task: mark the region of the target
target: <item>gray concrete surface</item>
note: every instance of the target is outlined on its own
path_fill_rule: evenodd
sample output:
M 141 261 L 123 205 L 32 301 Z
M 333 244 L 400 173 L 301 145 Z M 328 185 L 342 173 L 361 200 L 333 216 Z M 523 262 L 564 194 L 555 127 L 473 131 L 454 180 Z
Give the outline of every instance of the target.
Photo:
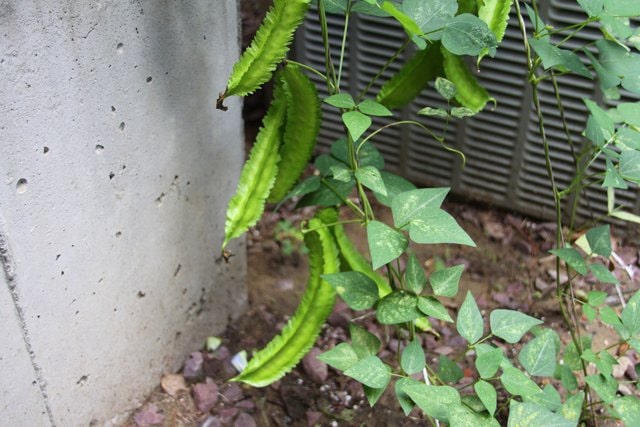
M 0 270 L 0 362 L 0 421 L 1 425 L 64 426 L 118 423 L 118 416 L 139 405 L 145 394 L 157 384 L 162 373 L 178 369 L 188 351 L 200 346 L 206 336 L 220 332 L 229 320 L 240 314 L 246 303 L 243 243 L 236 243 L 231 265 L 221 261 L 218 254 L 224 227 L 224 210 L 236 183 L 243 155 L 240 102 L 231 98 L 226 114 L 214 109 L 218 90 L 222 90 L 238 50 L 236 1 L 195 1 L 148 0 L 79 2 L 75 0 L 0 0 L 0 223 L 0 253 L 4 272 Z

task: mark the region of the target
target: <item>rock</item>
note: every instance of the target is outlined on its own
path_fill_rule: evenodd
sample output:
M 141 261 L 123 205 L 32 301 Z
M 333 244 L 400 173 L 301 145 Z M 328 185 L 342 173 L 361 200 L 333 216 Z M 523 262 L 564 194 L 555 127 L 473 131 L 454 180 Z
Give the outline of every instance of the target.
M 239 385 L 235 382 L 231 382 L 224 385 L 221 389 L 221 395 L 225 403 L 234 403 L 243 399 L 244 398 L 244 394 L 241 389 Z
M 327 364 L 316 358 L 322 353 L 320 349 L 313 347 L 309 352 L 303 359 L 303 365 L 304 369 L 307 374 L 313 381 L 317 383 L 322 384 L 326 381 L 328 374 L 328 368 Z
M 240 413 L 236 419 L 234 423 L 234 427 L 255 427 L 256 425 L 255 421 L 252 416 L 246 413 Z
M 165 418 L 156 405 L 151 404 L 139 412 L 135 415 L 134 420 L 137 426 L 140 427 L 159 425 L 163 423 Z
M 161 382 L 161 387 L 166 393 L 175 398 L 179 392 L 188 390 L 185 380 L 183 376 L 179 374 L 167 374 L 162 377 Z
M 184 378 L 188 380 L 196 380 L 202 377 L 204 370 L 203 371 L 204 359 L 202 352 L 193 352 L 188 356 L 184 366 L 183 373 Z
M 234 406 L 240 409 L 245 410 L 251 411 L 255 409 L 256 405 L 252 399 L 247 399 L 240 401 Z
M 313 427 L 317 425 L 320 425 L 320 419 L 322 418 L 322 414 L 321 412 L 313 411 L 307 411 L 305 415 L 306 415 L 307 425 L 309 427 Z
M 222 424 L 218 417 L 214 416 L 208 416 L 205 420 L 198 424 L 198 427 L 222 427 Z
M 195 384 L 192 389 L 193 396 L 195 404 L 198 410 L 202 412 L 207 412 L 214 407 L 218 399 L 218 386 L 212 381 L 207 382 Z
M 231 422 L 239 412 L 239 408 L 226 408 L 219 411 L 218 415 L 221 422 L 224 425 L 231 423 Z
M 618 363 L 612 367 L 612 374 L 614 378 L 620 379 L 624 378 L 627 372 L 628 368 L 633 366 L 633 363 L 629 357 L 625 356 L 618 357 Z

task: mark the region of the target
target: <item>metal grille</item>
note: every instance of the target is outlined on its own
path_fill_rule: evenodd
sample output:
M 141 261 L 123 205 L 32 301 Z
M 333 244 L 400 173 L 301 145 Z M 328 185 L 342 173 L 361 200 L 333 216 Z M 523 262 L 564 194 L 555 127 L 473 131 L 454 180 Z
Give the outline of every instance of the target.
M 418 127 L 402 126 L 388 128 L 376 136 L 375 145 L 384 155 L 387 169 L 398 173 L 419 184 L 451 186 L 453 193 L 543 218 L 552 218 L 554 214 L 553 200 L 545 163 L 537 116 L 533 107 L 531 90 L 526 80 L 526 66 L 522 48 L 522 36 L 513 12 L 506 34 L 495 58 L 485 58 L 476 77 L 497 101 L 496 110 L 487 109 L 474 117 L 448 123 L 438 118 L 415 115 L 422 106 L 445 107 L 445 103 L 430 86 L 399 114 L 402 118 L 420 121 L 440 136 L 446 130 L 446 143 L 464 152 L 468 161 L 463 169 L 459 156 L 445 150 Z M 569 129 L 564 130 L 551 81 L 546 81 L 539 86 L 539 99 L 544 115 L 545 129 L 552 153 L 552 165 L 557 185 L 562 189 L 570 185 L 575 169 L 572 150 L 579 150 L 586 140 L 581 136 L 588 112 L 582 98 L 602 98 L 593 80 L 574 75 L 557 77 L 564 108 L 563 113 Z M 357 15 L 350 17 L 353 31 L 347 45 L 341 85 L 356 97 L 403 42 L 406 34 L 394 20 Z M 296 44 L 295 54 L 297 59 L 323 71 L 325 65 L 321 34 L 316 13 L 311 13 L 305 22 Z M 586 18 L 574 0 L 549 0 L 540 3 L 540 14 L 545 21 L 557 28 L 565 27 Z M 591 186 L 579 195 L 578 216 L 583 220 L 607 213 L 606 189 Z M 324 149 L 343 134 L 343 126 L 335 108 L 324 106 L 324 123 L 320 136 L 320 146 Z M 344 17 L 339 15 L 328 15 L 333 61 L 338 62 Z M 627 190 L 616 190 L 616 203 L 640 214 L 640 191 L 635 187 Z M 580 33 L 579 40 L 564 45 L 571 49 L 600 37 L 596 27 L 589 27 Z M 400 68 L 400 63 L 391 65 L 373 85 L 370 93 L 376 93 L 380 86 Z M 592 164 L 589 172 L 604 172 L 604 160 Z M 640 97 L 623 92 L 620 102 L 636 101 Z M 321 96 L 327 96 L 328 92 L 319 78 L 312 76 L 318 85 Z M 392 122 L 387 118 L 376 118 L 374 124 L 380 126 Z M 409 48 L 403 56 L 407 60 L 413 52 Z M 567 34 L 556 34 L 555 41 L 559 40 Z M 568 143 L 567 130 L 573 144 Z

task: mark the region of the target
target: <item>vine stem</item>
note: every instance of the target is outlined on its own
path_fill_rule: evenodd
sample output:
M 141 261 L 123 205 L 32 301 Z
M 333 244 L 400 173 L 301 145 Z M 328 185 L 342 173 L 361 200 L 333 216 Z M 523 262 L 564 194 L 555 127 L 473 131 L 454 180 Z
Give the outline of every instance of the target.
M 356 103 L 360 102 L 364 96 L 373 85 L 382 75 L 390 65 L 392 63 L 404 52 L 409 45 L 411 41 L 407 39 L 404 44 L 389 58 L 381 68 L 376 75 L 374 75 L 367 85 L 359 94 L 356 99 Z
M 345 13 L 345 19 L 342 38 L 340 54 L 339 65 L 337 80 L 337 87 L 340 88 L 341 79 L 344 59 L 344 55 L 346 46 L 347 33 L 349 22 L 351 10 L 352 2 L 353 1 L 349 0 L 347 6 Z

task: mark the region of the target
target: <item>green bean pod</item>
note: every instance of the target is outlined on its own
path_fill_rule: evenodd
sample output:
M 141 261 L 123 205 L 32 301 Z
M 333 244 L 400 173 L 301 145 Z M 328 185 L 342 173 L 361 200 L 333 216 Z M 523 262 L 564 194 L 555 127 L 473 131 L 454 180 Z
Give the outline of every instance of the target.
M 284 198 L 295 184 L 306 167 L 315 147 L 321 121 L 321 109 L 316 87 L 310 79 L 296 65 L 286 64 L 281 73 L 287 100 L 287 111 L 282 144 L 280 150 L 281 161 L 275 183 L 270 193 L 268 201 L 273 202 L 279 202 Z
M 331 312 L 337 295 L 333 289 L 320 275 L 336 273 L 340 270 L 336 246 L 331 232 L 319 218 L 313 218 L 309 224 L 312 230 L 305 234 L 305 243 L 309 251 L 309 277 L 306 290 L 295 313 L 278 336 L 271 340 L 267 346 L 255 354 L 248 363 L 245 369 L 231 381 L 240 381 L 256 387 L 264 387 L 278 380 L 292 369 L 297 364 L 313 345 L 326 319 Z
M 275 0 L 265 17 L 249 47 L 244 52 L 234 66 L 225 91 L 219 97 L 217 101 L 217 109 L 227 110 L 223 103 L 225 98 L 229 96 L 244 96 L 253 92 L 270 79 L 278 64 L 285 58 L 297 27 L 300 25 L 309 6 L 310 0 Z
M 417 51 L 415 55 L 390 79 L 382 86 L 375 100 L 390 109 L 402 108 L 410 102 L 426 87 L 429 82 L 437 77 L 441 72 L 442 57 L 440 51 L 440 43 L 436 41 L 423 50 Z
M 455 98 L 462 106 L 467 108 L 474 112 L 478 112 L 484 108 L 487 102 L 492 101 L 495 103 L 495 99 L 490 96 L 484 87 L 481 86 L 461 57 L 453 54 L 442 48 L 444 71 L 446 78 L 454 84 L 456 88 L 456 93 Z
M 258 133 L 256 141 L 242 170 L 236 192 L 230 201 L 227 209 L 225 227 L 225 238 L 222 246 L 223 250 L 230 240 L 240 236 L 250 227 L 256 224 L 262 215 L 266 200 L 276 179 L 280 157 L 279 150 L 282 137 L 281 130 L 285 120 L 286 112 L 286 99 L 282 85 L 277 83 L 273 101 L 263 121 L 263 125 Z

